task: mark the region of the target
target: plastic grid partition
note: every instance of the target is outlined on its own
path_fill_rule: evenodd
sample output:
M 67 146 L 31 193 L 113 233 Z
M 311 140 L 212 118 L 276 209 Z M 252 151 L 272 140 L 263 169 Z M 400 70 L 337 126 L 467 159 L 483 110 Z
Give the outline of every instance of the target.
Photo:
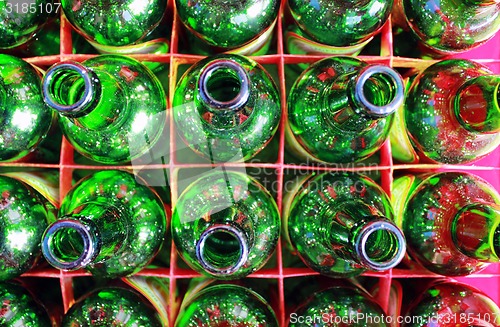
M 285 136 L 283 127 L 286 120 L 286 111 L 287 89 L 296 77 L 289 74 L 288 66 L 303 62 L 314 62 L 326 56 L 299 56 L 285 53 L 283 29 L 287 22 L 286 0 L 282 0 L 279 17 L 273 36 L 272 52 L 267 55 L 251 57 L 273 72 L 281 95 L 283 115 L 280 128 L 272 143 L 278 147 L 277 156 L 270 162 L 231 163 L 225 166 L 246 169 L 265 169 L 272 172 L 276 188 L 275 197 L 281 211 L 285 173 L 296 171 L 327 170 L 347 169 L 356 171 L 363 168 L 347 167 L 312 167 L 290 163 L 285 154 Z M 500 191 L 500 149 L 475 164 L 458 166 L 417 164 L 405 165 L 392 161 L 390 142 L 386 142 L 380 151 L 378 164 L 369 168 L 379 173 L 381 186 L 390 194 L 392 181 L 395 175 L 409 172 L 439 170 L 456 170 L 469 171 L 484 178 Z M 163 55 L 133 55 L 136 59 L 159 62 L 169 65 L 168 98 L 168 111 L 170 116 L 171 97 L 183 68 L 197 62 L 202 56 L 181 52 L 183 27 L 175 13 L 174 2 L 170 0 L 167 14 L 168 22 L 173 25 L 164 28 L 171 28 L 170 53 Z M 95 163 L 78 163 L 77 155 L 71 145 L 63 138 L 61 148 L 60 159 L 57 164 L 48 164 L 26 160 L 16 163 L 1 163 L 0 167 L 7 169 L 24 167 L 59 170 L 60 177 L 60 198 L 62 199 L 72 185 L 75 171 L 84 170 L 117 169 L 132 170 L 132 165 L 106 166 Z M 258 279 L 271 279 L 277 282 L 275 310 L 281 326 L 285 326 L 287 311 L 285 295 L 285 281 L 289 278 L 317 274 L 306 267 L 298 268 L 288 267 L 282 255 L 287 251 L 280 241 L 277 247 L 275 256 L 265 268 L 248 277 Z M 154 171 L 166 171 L 171 177 L 170 181 L 172 206 L 180 193 L 177 177 L 185 171 L 195 168 L 204 169 L 212 168 L 211 164 L 188 162 L 178 148 L 180 144 L 173 125 L 173 119 L 168 119 L 170 125 L 168 141 L 169 150 L 168 161 L 164 163 L 147 164 L 137 168 Z M 393 55 L 393 36 L 390 20 L 380 32 L 380 56 L 358 56 L 369 62 L 386 64 L 398 69 L 414 68 L 422 69 L 434 61 L 411 58 L 397 57 Z M 410 269 L 403 266 L 384 273 L 364 273 L 369 278 L 374 278 L 379 288 L 377 299 L 386 312 L 397 310 L 399 308 L 390 308 L 389 292 L 393 279 L 400 279 L 403 283 L 411 278 L 421 278 L 438 277 L 422 269 Z M 90 275 L 84 271 L 68 272 L 59 271 L 42 263 L 33 270 L 25 274 L 21 278 L 50 278 L 59 279 L 65 312 L 74 302 L 73 278 Z M 61 21 L 61 40 L 60 55 L 25 58 L 25 60 L 43 69 L 55 63 L 68 59 L 82 61 L 95 55 L 81 54 L 72 54 L 71 27 L 62 14 Z M 170 254 L 170 265 L 163 267 L 145 269 L 138 274 L 169 278 L 170 290 L 176 289 L 179 280 L 200 276 L 196 272 L 183 267 L 172 243 Z M 495 265 L 480 273 L 460 279 L 485 291 L 496 303 L 500 303 L 500 265 Z M 470 58 L 486 64 L 496 73 L 500 73 L 500 34 L 477 49 L 454 57 Z M 176 311 L 170 313 L 170 325 L 174 324 Z M 177 300 L 176 292 L 171 292 L 170 299 L 171 303 Z

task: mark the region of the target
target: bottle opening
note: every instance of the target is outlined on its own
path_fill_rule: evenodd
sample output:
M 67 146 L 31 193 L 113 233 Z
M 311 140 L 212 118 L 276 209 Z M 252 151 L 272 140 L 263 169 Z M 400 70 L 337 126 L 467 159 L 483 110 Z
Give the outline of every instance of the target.
M 402 105 L 404 98 L 404 86 L 401 76 L 394 70 L 388 66 L 380 65 L 371 65 L 364 69 L 357 78 L 355 93 L 358 99 L 366 109 L 368 114 L 383 117 L 388 115 L 396 111 L 398 107 Z
M 203 101 L 210 107 L 216 109 L 229 109 L 233 110 L 238 109 L 248 101 L 249 95 L 249 78 L 247 72 L 240 65 L 233 61 L 227 60 L 217 60 L 208 64 L 203 70 L 199 79 L 199 85 L 200 95 Z
M 362 263 L 372 270 L 379 271 L 389 270 L 399 264 L 403 258 L 406 250 L 406 243 L 402 232 L 393 224 L 387 221 L 375 221 L 364 226 L 358 235 L 356 252 Z
M 58 220 L 48 227 L 42 239 L 42 252 L 47 261 L 56 268 L 67 270 L 72 270 L 81 268 L 89 264 L 96 252 L 93 238 L 90 231 L 87 226 L 78 221 L 62 220 Z
M 77 112 L 83 110 L 92 101 L 95 91 L 94 83 L 91 79 L 95 79 L 94 74 L 79 63 L 72 63 L 68 62 L 54 65 L 47 71 L 43 81 L 43 94 L 45 102 L 52 108 L 61 112 Z
M 242 232 L 232 226 L 226 225 L 215 225 L 208 228 L 201 236 L 196 248 L 196 256 L 202 267 L 208 272 L 215 275 L 228 275 L 237 271 L 246 261 L 248 257 L 248 249 L 246 243 L 246 238 Z

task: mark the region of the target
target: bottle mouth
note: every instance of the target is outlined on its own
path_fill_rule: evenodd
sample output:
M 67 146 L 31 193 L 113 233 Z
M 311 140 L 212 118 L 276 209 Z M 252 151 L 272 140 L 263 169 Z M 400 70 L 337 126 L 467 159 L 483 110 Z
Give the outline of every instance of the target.
M 367 114 L 378 117 L 385 117 L 396 111 L 403 103 L 404 99 L 404 85 L 401 76 L 393 69 L 384 65 L 369 65 L 361 71 L 356 80 L 355 89 L 355 95 L 357 99 L 367 110 Z
M 93 259 L 97 253 L 96 249 L 98 245 L 96 243 L 89 227 L 78 221 L 72 220 L 60 219 L 49 226 L 42 237 L 42 253 L 49 264 L 59 269 L 68 270 L 75 270 L 87 266 Z
M 399 264 L 404 257 L 406 250 L 406 242 L 402 231 L 392 223 L 387 221 L 376 221 L 369 223 L 362 227 L 357 236 L 356 245 L 356 252 L 362 264 L 368 268 L 375 271 L 384 271 L 393 268 Z
M 246 104 L 249 98 L 249 88 L 250 82 L 249 77 L 245 69 L 234 61 L 219 59 L 208 63 L 203 69 L 198 82 L 198 87 L 200 96 L 203 102 L 210 108 L 218 110 L 237 110 Z
M 85 67 L 77 62 L 63 62 L 54 65 L 47 71 L 43 79 L 42 86 L 43 97 L 47 105 L 58 111 L 62 114 L 69 113 L 73 114 L 81 111 L 89 106 L 100 90 L 95 87 L 99 84 L 95 73 Z
M 204 270 L 213 275 L 221 276 L 233 274 L 239 270 L 248 259 L 248 248 L 245 234 L 238 229 L 232 226 L 223 224 L 217 224 L 209 227 L 203 232 L 196 246 L 196 258 Z

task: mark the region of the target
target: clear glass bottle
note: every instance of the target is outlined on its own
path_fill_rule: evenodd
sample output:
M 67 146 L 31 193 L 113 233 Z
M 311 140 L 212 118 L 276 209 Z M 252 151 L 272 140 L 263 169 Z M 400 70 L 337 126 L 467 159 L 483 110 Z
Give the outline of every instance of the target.
M 392 195 L 398 223 L 406 236 L 408 252 L 412 258 L 428 270 L 441 275 L 450 276 L 461 276 L 478 272 L 486 267 L 490 263 L 499 261 L 500 242 L 498 228 L 500 221 L 500 196 L 492 186 L 484 180 L 475 175 L 463 172 L 444 172 L 434 174 L 402 176 L 395 180 Z
M 329 172 L 331 173 L 312 174 L 298 181 L 286 195 L 284 202 L 283 233 L 286 241 L 308 267 L 324 275 L 335 277 L 350 277 L 358 275 L 368 270 L 377 271 L 386 271 L 396 266 L 405 257 L 406 243 L 403 234 L 393 221 L 393 210 L 388 196 L 374 181 L 359 173 L 345 172 Z
M 404 109 L 404 127 L 411 143 L 421 161 L 429 161 L 434 163 L 455 164 L 469 163 L 477 160 L 492 152 L 500 143 L 500 111 L 497 96 L 497 91 L 500 84 L 500 75 L 495 75 L 485 66 L 469 60 L 459 59 L 451 59 L 437 62 L 418 74 L 413 80 L 406 97 Z
M 159 141 L 166 124 L 166 96 L 164 90 L 156 76 L 145 66 L 138 61 L 129 57 L 118 55 L 99 55 L 81 63 L 70 61 L 61 62 L 54 65 L 47 71 L 43 79 L 43 94 L 46 104 L 59 113 L 60 126 L 65 136 L 78 152 L 94 161 L 112 164 L 127 162 L 136 159 L 148 151 Z
M 183 192 L 174 206 L 172 216 L 172 237 L 180 255 L 194 270 L 218 279 L 235 279 L 244 277 L 261 268 L 268 260 L 274 251 L 278 240 L 280 228 L 280 218 L 277 206 L 274 200 L 267 190 L 253 178 L 241 172 L 215 170 L 205 174 L 194 182 Z
M 13 161 L 18 160 L 26 156 L 34 150 L 46 137 L 56 116 L 43 101 L 41 83 L 42 75 L 42 71 L 21 59 L 10 55 L 0 54 L 0 120 L 2 127 L 0 130 L 0 161 Z
M 462 52 L 475 48 L 492 38 L 500 28 L 500 0 L 434 0 L 430 1 L 424 0 L 401 0 L 402 11 L 406 22 L 413 33 L 428 50 L 427 54 L 435 57 Z
M 200 45 L 192 49 L 206 55 L 216 52 L 227 52 L 245 55 L 265 54 L 269 48 L 281 1 L 273 0 L 235 1 L 219 0 L 207 2 L 196 0 L 175 0 L 176 8 L 180 19 L 190 35 L 191 44 L 199 43 Z
M 465 327 L 492 327 L 500 325 L 500 309 L 497 304 L 480 290 L 466 284 L 450 281 L 437 281 L 429 286 L 426 290 L 411 302 L 410 308 L 406 314 L 402 327 L 446 327 L 450 326 Z
M 267 145 L 277 130 L 281 116 L 280 97 L 276 86 L 271 77 L 260 64 L 251 59 L 242 56 L 223 54 L 202 59 L 185 72 L 177 84 L 173 100 L 173 117 L 178 132 L 182 140 L 194 151 L 213 162 L 238 161 L 250 159 Z
M 357 55 L 368 42 L 378 33 L 389 17 L 393 6 L 393 0 L 386 1 L 382 0 L 331 1 L 327 0 L 306 1 L 302 0 L 291 0 L 287 2 L 295 24 L 290 26 L 285 35 L 285 42 L 289 53 L 300 55 L 314 54 L 335 55 Z
M 68 270 L 85 269 L 91 272 L 94 277 L 105 278 L 116 278 L 134 274 L 150 263 L 162 245 L 165 236 L 167 221 L 165 209 L 158 195 L 142 182 L 138 177 L 124 171 L 104 170 L 95 173 L 83 179 L 74 186 L 64 198 L 60 206 L 58 219 L 49 225 L 42 238 L 42 251 L 45 258 L 51 265 L 59 269 Z
M 287 147 L 297 157 L 305 161 L 316 161 L 326 163 L 349 163 L 363 160 L 375 153 L 385 142 L 392 124 L 395 110 L 404 102 L 404 86 L 401 76 L 393 69 L 385 65 L 368 64 L 358 58 L 344 57 L 330 57 L 314 63 L 299 76 L 292 86 L 288 98 L 288 122 L 286 126 Z
M 4 281 L 12 279 L 19 276 L 34 267 L 42 253 L 41 250 L 40 240 L 49 223 L 55 220 L 57 211 L 54 205 L 47 200 L 43 195 L 25 183 L 11 177 L 0 175 L 0 281 Z

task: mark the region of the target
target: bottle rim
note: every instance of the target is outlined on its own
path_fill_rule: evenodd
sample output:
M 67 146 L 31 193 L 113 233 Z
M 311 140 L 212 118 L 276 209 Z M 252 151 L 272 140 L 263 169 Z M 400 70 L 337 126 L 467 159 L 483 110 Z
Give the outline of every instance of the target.
M 68 61 L 66 62 L 62 62 L 54 65 L 47 70 L 42 82 L 42 87 L 43 97 L 47 105 L 60 112 L 63 114 L 66 112 L 76 113 L 81 111 L 87 107 L 91 103 L 96 92 L 95 82 L 96 78 L 95 74 L 89 69 L 77 62 L 72 62 Z M 72 73 L 78 75 L 83 81 L 83 93 L 79 99 L 74 103 L 70 105 L 65 105 L 60 103 L 53 94 L 54 81 L 66 73 Z
M 250 79 L 246 70 L 235 61 L 224 59 L 217 59 L 208 63 L 203 69 L 198 80 L 198 88 L 201 99 L 211 108 L 218 110 L 228 110 L 237 111 L 248 102 L 250 95 Z M 227 101 L 222 101 L 215 98 L 210 94 L 209 85 L 210 77 L 216 72 L 222 69 L 228 69 L 235 73 L 240 85 L 239 93 L 234 98 Z
M 76 220 L 60 219 L 51 224 L 46 230 L 42 238 L 42 252 L 48 263 L 57 268 L 65 270 L 75 270 L 87 266 L 93 259 L 97 251 L 93 250 L 99 245 L 96 243 L 89 227 L 81 222 Z M 70 261 L 61 259 L 56 253 L 52 245 L 53 243 L 52 239 L 55 237 L 56 233 L 65 229 L 73 229 L 78 233 L 82 240 L 83 244 L 83 250 L 79 257 Z
M 363 69 L 358 76 L 355 85 L 355 94 L 357 98 L 367 110 L 368 114 L 380 117 L 384 117 L 389 115 L 396 111 L 404 102 L 404 86 L 402 78 L 400 74 L 390 67 L 385 65 L 381 65 L 373 64 L 375 65 L 370 65 Z M 389 77 L 394 85 L 395 93 L 392 100 L 388 104 L 381 106 L 377 106 L 368 100 L 364 91 L 365 83 L 375 74 L 381 74 Z
M 249 250 L 247 244 L 247 238 L 241 230 L 233 226 L 225 224 L 215 224 L 208 227 L 201 235 L 196 245 L 196 250 L 195 254 L 198 261 L 202 268 L 207 272 L 213 275 L 219 276 L 226 275 L 231 275 L 238 271 L 246 262 L 248 258 Z M 239 256 L 235 264 L 225 267 L 219 267 L 213 264 L 206 258 L 205 254 L 207 241 L 213 234 L 222 232 L 229 234 L 237 240 L 240 251 Z
M 406 250 L 406 243 L 405 238 L 401 230 L 391 222 L 386 220 L 379 221 L 372 221 L 361 227 L 356 240 L 356 252 L 362 264 L 368 268 L 375 271 L 384 271 L 393 268 L 399 264 L 405 256 Z M 384 261 L 375 260 L 371 258 L 368 252 L 368 239 L 373 233 L 381 230 L 385 230 L 393 236 L 397 242 L 396 249 L 390 258 Z

